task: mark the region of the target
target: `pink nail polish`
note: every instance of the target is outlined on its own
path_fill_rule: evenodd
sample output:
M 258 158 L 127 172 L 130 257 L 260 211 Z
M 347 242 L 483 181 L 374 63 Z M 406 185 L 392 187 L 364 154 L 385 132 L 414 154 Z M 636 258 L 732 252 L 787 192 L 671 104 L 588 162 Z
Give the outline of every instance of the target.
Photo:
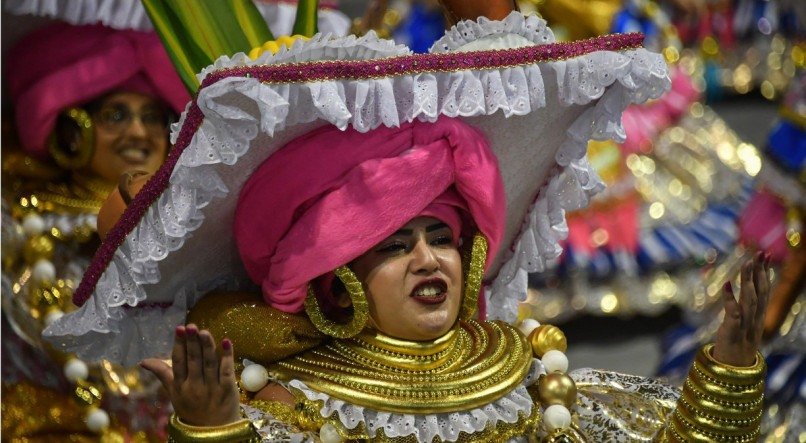
M 175 332 L 177 337 L 184 338 L 186 334 L 186 331 L 184 327 L 182 326 L 178 326 L 177 328 L 176 326 Z
M 222 342 L 222 347 L 223 349 L 228 351 L 232 349 L 232 342 L 228 339 L 224 339 Z
M 727 281 L 724 285 L 724 290 L 728 293 L 732 295 L 733 293 L 732 285 L 730 281 Z
M 195 336 L 198 332 L 197 328 L 194 326 L 190 326 L 186 328 L 186 330 L 188 335 Z

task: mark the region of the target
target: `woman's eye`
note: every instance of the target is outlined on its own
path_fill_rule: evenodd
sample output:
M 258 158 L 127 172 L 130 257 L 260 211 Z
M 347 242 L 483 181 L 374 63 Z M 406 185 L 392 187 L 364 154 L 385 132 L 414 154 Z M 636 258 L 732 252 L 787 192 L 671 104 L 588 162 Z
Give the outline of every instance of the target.
M 376 251 L 383 253 L 392 253 L 404 251 L 406 250 L 406 245 L 401 242 L 394 242 L 387 244 L 383 245 Z
M 129 113 L 125 109 L 115 108 L 109 108 L 101 110 L 100 115 L 101 121 L 107 124 L 117 124 L 123 122 L 129 118 Z
M 434 239 L 431 243 L 436 246 L 452 245 L 453 243 L 453 238 L 450 236 L 444 235 L 446 236 L 441 236 Z

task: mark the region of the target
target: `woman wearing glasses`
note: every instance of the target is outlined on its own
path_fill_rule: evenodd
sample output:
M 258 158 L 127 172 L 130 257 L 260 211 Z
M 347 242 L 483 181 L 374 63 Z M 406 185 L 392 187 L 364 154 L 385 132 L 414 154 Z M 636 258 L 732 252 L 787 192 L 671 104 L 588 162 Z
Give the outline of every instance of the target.
M 110 429 L 154 430 L 158 426 L 148 414 L 149 403 L 146 384 L 137 371 L 124 370 L 106 362 L 93 366 L 67 354 L 58 353 L 41 343 L 40 330 L 72 308 L 71 295 L 98 243 L 95 218 L 102 203 L 121 180 L 139 172 L 152 173 L 163 163 L 169 150 L 168 128 L 189 98 L 156 35 L 139 32 L 117 31 L 100 26 L 73 26 L 59 23 L 39 30 L 21 40 L 5 57 L 5 77 L 14 106 L 17 146 L 4 136 L 3 157 L 3 439 L 37 436 L 51 442 L 53 438 L 98 439 L 96 432 L 114 432 Z

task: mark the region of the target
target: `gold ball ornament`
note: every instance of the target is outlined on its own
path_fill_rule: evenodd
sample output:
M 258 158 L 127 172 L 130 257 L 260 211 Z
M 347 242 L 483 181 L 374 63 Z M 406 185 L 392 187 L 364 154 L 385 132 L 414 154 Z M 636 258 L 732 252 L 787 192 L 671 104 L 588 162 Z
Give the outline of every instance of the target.
M 545 406 L 558 405 L 563 405 L 569 409 L 574 402 L 577 392 L 575 384 L 571 378 L 565 374 L 555 372 L 541 376 L 538 381 L 538 393 L 541 404 Z
M 23 257 L 27 264 L 31 264 L 36 263 L 38 260 L 43 259 L 49 260 L 52 258 L 55 247 L 51 238 L 46 235 L 37 235 L 28 239 L 23 247 Z
M 552 325 L 544 324 L 539 326 L 529 334 L 528 339 L 532 347 L 533 353 L 536 357 L 541 358 L 547 352 L 551 350 L 557 350 L 563 352 L 567 351 L 567 341 L 565 336 L 559 328 Z

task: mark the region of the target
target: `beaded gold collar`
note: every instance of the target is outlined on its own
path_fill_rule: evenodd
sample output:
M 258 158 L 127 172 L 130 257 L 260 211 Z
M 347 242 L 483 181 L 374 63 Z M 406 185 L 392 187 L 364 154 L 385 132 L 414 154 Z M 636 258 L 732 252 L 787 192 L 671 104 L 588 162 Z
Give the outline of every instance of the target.
M 107 197 L 115 188 L 114 184 L 110 184 L 100 179 L 87 177 L 76 174 L 68 182 L 45 182 L 40 189 L 25 193 L 19 200 L 19 204 L 24 208 L 32 207 L 42 212 L 51 212 L 73 214 L 82 214 L 86 213 L 97 214 Z
M 414 342 L 394 339 L 374 331 L 366 331 L 351 339 L 335 340 L 305 353 L 279 362 L 272 369 L 282 381 L 300 380 L 312 389 L 353 404 L 387 412 L 425 414 L 462 411 L 483 406 L 504 396 L 521 383 L 527 374 L 531 363 L 531 350 L 525 338 L 514 328 L 503 322 L 480 322 L 472 321 L 462 322 L 445 336 L 430 342 Z

